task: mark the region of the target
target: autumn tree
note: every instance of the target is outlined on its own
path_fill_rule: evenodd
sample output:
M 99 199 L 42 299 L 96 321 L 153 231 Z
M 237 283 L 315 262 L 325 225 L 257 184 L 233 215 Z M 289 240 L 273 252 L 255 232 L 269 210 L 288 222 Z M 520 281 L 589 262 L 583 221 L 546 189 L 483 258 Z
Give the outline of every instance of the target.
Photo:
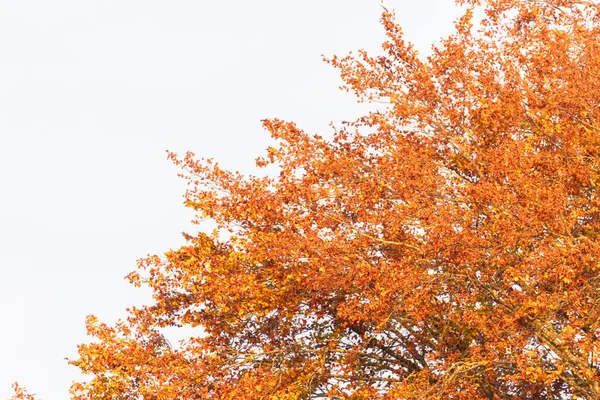
M 277 176 L 246 176 L 221 169 L 211 161 L 170 154 L 189 184 L 184 203 L 196 211 L 198 219 L 210 218 L 219 226 L 213 233 L 186 235 L 187 246 L 143 260 L 129 278 L 134 285 L 151 287 L 155 303 L 130 310 L 128 318 L 111 327 L 90 316 L 86 324 L 94 342 L 79 346 L 79 358 L 70 362 L 92 378 L 72 386 L 73 399 L 600 399 L 600 7 L 592 0 L 457 0 L 466 8 L 453 33 L 423 58 L 405 39 L 391 12 L 383 11 L 382 23 L 387 36 L 381 56 L 364 53 L 326 60 L 340 71 L 346 88 L 363 101 L 385 103 L 356 121 L 338 124 L 330 138 L 308 134 L 288 121 L 264 120 L 264 125 L 276 143 L 256 165 L 277 167 Z M 162 327 L 194 327 L 196 334 L 172 347 L 161 333 Z

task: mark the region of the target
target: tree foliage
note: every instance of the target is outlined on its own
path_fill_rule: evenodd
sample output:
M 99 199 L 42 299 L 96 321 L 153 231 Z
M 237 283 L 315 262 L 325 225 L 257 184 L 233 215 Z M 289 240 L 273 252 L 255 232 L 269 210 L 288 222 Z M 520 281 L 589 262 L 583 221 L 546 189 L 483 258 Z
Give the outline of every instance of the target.
M 256 165 L 274 165 L 280 174 L 272 177 L 245 176 L 224 170 L 211 161 L 170 154 L 189 184 L 184 202 L 202 218 L 217 222 L 216 232 L 188 235 L 185 247 L 143 260 L 129 278 L 134 285 L 151 287 L 155 303 L 129 311 L 129 318 L 109 327 L 91 316 L 86 323 L 94 342 L 79 346 L 79 358 L 70 362 L 92 378 L 72 386 L 73 399 L 100 399 L 542 399 L 600 399 L 600 107 L 600 8 L 595 2 L 583 0 L 457 0 L 467 7 L 453 34 L 436 46 L 429 57 L 421 57 L 405 39 L 391 12 L 384 10 L 382 21 L 387 37 L 380 57 L 365 53 L 327 60 L 340 71 L 346 87 L 364 101 L 382 102 L 381 109 L 335 128 L 331 138 L 307 134 L 292 123 L 266 119 L 263 124 L 277 143 Z M 195 327 L 197 334 L 172 347 L 161 333 L 161 327 Z M 484 10 L 475 22 L 474 11 Z

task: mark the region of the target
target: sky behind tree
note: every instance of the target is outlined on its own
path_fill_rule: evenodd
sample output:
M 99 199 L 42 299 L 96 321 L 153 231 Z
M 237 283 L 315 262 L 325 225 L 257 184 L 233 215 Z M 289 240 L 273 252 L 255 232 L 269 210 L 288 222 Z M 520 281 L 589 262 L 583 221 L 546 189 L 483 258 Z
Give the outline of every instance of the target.
M 351 95 L 337 90 L 341 82 L 335 70 L 321 61 L 321 56 L 342 55 L 353 49 L 378 52 L 384 35 L 379 20 L 382 5 L 378 0 L 281 2 L 272 0 L 219 2 L 142 0 L 0 0 L 0 234 L 0 300 L 3 322 L 0 339 L 3 344 L 0 367 L 0 399 L 10 396 L 10 384 L 17 380 L 45 399 L 65 399 L 70 382 L 81 377 L 63 358 L 76 356 L 76 344 L 85 341 L 84 316 L 93 313 L 107 323 L 125 315 L 125 307 L 149 301 L 148 293 L 130 286 L 122 277 L 135 268 L 135 259 L 182 245 L 181 232 L 197 229 L 189 224 L 191 213 L 182 206 L 183 183 L 176 175 L 178 171 L 166 160 L 165 149 L 182 153 L 190 149 L 200 157 L 212 157 L 225 167 L 245 173 L 255 172 L 254 161 L 271 142 L 259 120 L 274 117 L 293 121 L 309 132 L 328 134 L 330 121 L 352 120 L 363 110 Z M 451 0 L 387 1 L 409 38 L 425 55 L 433 42 L 452 31 L 452 20 L 459 14 Z

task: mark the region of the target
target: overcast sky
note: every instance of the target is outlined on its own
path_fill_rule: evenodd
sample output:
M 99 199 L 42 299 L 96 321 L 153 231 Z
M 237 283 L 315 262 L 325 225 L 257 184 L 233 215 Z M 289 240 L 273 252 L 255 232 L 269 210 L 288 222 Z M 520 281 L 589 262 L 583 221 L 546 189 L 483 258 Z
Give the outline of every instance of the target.
M 10 383 L 17 380 L 44 399 L 65 399 L 71 380 L 79 378 L 78 370 L 67 365 L 63 358 L 76 356 L 76 345 L 85 341 L 84 316 L 93 313 L 107 323 L 125 315 L 125 307 L 149 301 L 147 292 L 129 286 L 122 277 L 135 268 L 136 259 L 182 245 L 181 231 L 194 231 L 188 222 L 192 215 L 182 206 L 183 182 L 176 176 L 177 170 L 166 160 L 165 149 L 181 152 L 192 149 L 198 156 L 214 158 L 227 168 L 251 173 L 255 160 L 270 143 L 268 134 L 261 129 L 260 119 L 274 117 L 294 121 L 309 132 L 328 132 L 328 122 L 353 119 L 360 110 L 352 96 L 337 89 L 341 82 L 336 71 L 321 61 L 321 55 L 345 54 L 362 48 L 377 52 L 384 35 L 379 20 L 381 9 L 380 0 L 229 0 L 0 0 L 0 266 L 2 273 L 0 280 L 0 400 L 11 395 Z M 451 0 L 390 0 L 385 3 L 395 10 L 408 38 L 426 53 L 434 41 L 450 32 L 457 13 Z

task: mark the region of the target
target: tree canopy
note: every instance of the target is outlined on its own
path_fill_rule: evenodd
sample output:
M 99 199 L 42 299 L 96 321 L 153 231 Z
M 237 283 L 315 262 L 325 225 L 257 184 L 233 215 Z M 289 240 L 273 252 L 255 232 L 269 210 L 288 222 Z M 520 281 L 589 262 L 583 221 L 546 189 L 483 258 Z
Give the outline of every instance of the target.
M 185 247 L 143 260 L 129 278 L 134 285 L 152 288 L 154 304 L 129 310 L 128 318 L 110 327 L 90 316 L 86 324 L 93 343 L 79 345 L 79 358 L 69 362 L 91 376 L 87 382 L 72 384 L 73 399 L 558 399 L 600 399 L 600 6 L 589 0 L 457 0 L 466 7 L 453 33 L 434 47 L 430 56 L 422 58 L 404 37 L 391 11 L 384 10 L 381 21 L 387 35 L 381 56 L 363 52 L 326 60 L 340 71 L 345 87 L 362 101 L 383 103 L 378 110 L 334 127 L 332 135 L 310 135 L 289 121 L 265 120 L 263 125 L 276 142 L 256 164 L 276 168 L 276 175 L 248 176 L 221 169 L 216 162 L 169 153 L 189 184 L 184 204 L 217 224 L 215 232 L 188 234 Z M 162 335 L 162 327 L 194 327 L 196 334 L 174 346 Z M 15 398 L 29 398 L 18 386 Z

